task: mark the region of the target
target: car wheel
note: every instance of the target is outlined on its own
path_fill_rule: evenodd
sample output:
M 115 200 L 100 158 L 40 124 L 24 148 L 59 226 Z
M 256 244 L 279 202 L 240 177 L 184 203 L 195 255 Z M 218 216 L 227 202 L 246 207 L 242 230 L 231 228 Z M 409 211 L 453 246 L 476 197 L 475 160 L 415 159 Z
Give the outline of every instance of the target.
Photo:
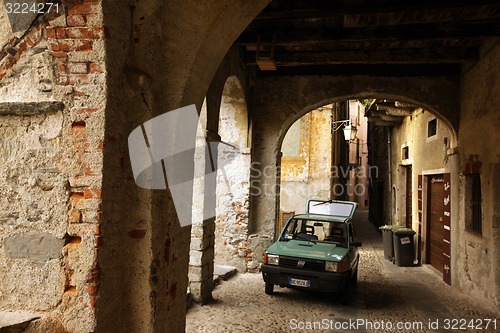
M 350 296 L 350 287 L 351 283 L 348 283 L 351 281 L 346 281 L 346 282 L 343 289 L 340 293 L 340 302 L 343 306 L 344 305 L 348 304 Z
M 265 286 L 265 293 L 269 295 L 272 295 L 274 291 L 274 284 L 272 283 L 267 283 L 266 281 Z
M 351 278 L 351 283 L 354 285 L 356 285 L 358 281 L 358 267 L 356 267 L 355 271 Z

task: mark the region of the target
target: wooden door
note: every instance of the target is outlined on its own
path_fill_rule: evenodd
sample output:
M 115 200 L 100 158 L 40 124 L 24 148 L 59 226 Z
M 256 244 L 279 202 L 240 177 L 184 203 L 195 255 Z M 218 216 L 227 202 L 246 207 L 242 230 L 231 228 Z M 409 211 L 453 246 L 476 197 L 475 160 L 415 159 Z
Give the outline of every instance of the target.
M 443 175 L 436 175 L 429 178 L 427 222 L 427 263 L 430 264 L 442 273 L 444 270 L 443 253 L 444 207 L 444 180 Z
M 412 165 L 405 167 L 406 171 L 406 191 L 405 195 L 406 205 L 406 227 L 408 228 L 412 228 Z
M 280 210 L 279 220 L 276 226 L 275 235 L 275 239 L 277 239 L 280 235 L 282 231 L 283 228 L 289 219 L 295 215 L 295 212 L 293 211 L 286 211 Z

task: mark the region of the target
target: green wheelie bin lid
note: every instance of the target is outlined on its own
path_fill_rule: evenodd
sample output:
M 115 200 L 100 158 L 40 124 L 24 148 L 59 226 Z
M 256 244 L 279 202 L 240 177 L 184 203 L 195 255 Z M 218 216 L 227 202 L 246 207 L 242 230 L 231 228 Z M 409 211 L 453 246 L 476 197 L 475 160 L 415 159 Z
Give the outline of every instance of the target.
M 385 225 L 378 228 L 381 230 L 392 230 L 392 231 L 396 229 L 403 228 L 402 226 L 394 225 Z
M 397 228 L 392 230 L 393 232 L 393 234 L 400 235 L 415 235 L 416 232 L 413 230 L 408 228 L 402 227 L 401 228 Z

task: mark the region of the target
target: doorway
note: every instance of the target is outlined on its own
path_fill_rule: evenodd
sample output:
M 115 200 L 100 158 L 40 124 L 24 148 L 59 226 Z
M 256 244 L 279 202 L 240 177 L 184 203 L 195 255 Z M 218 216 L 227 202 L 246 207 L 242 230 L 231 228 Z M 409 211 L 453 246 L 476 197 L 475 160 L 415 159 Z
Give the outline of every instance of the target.
M 444 178 L 442 174 L 440 175 L 435 175 L 429 176 L 428 186 L 427 215 L 426 259 L 426 263 L 431 265 L 442 273 L 444 270 L 443 253 L 444 207 Z
M 411 165 L 405 167 L 406 171 L 406 178 L 405 185 L 406 183 L 405 204 L 405 208 L 406 212 L 405 217 L 405 225 L 406 227 L 411 229 L 412 227 L 412 190 L 413 192 L 412 183 L 412 170 L 413 170 Z

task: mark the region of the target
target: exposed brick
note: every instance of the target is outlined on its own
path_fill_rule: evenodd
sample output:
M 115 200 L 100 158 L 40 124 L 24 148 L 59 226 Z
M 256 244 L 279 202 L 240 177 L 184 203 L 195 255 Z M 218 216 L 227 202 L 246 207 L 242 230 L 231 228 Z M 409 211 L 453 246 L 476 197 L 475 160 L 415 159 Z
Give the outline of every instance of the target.
M 87 117 L 89 117 L 99 109 L 96 108 L 79 108 L 81 109 L 77 109 L 74 111 L 78 114 L 82 114 L 86 116 Z
M 62 73 L 66 74 L 67 72 L 67 68 L 66 64 L 60 64 L 59 67 L 59 72 Z
M 92 14 L 88 14 L 90 15 L 85 15 L 85 17 L 86 25 L 90 27 L 101 26 L 102 24 L 101 20 L 98 15 Z
M 85 85 L 90 83 L 90 80 L 87 74 L 72 74 L 68 75 L 69 84 L 72 85 Z M 78 92 L 75 92 L 75 95 L 79 95 L 83 94 L 77 91 Z M 85 94 L 82 95 L 86 96 Z
M 90 271 L 87 277 L 87 282 L 93 283 L 91 282 L 97 282 L 99 278 L 100 274 L 100 270 L 96 269 L 94 269 Z
M 56 37 L 56 30 L 57 29 L 53 28 L 50 27 L 46 29 L 45 33 L 47 38 L 51 39 L 55 39 Z
M 67 57 L 67 53 L 66 52 L 58 51 L 54 51 L 56 52 L 51 52 L 51 55 L 55 56 L 53 57 L 63 58 Z M 59 47 L 59 44 L 57 44 L 58 46 L 56 47 Z
M 64 41 L 59 41 L 59 44 L 60 50 L 65 51 L 88 51 L 92 50 L 92 42 L 89 40 L 66 39 L 65 39 Z
M 54 43 L 49 43 L 49 50 L 53 52 L 61 51 L 60 50 L 59 45 L 60 44 L 56 42 Z
M 12 67 L 17 61 L 17 59 L 15 57 L 9 56 L 8 55 L 5 67 L 7 69 Z
M 89 72 L 92 73 L 103 73 L 104 71 L 101 65 L 95 63 L 91 63 L 90 65 Z
M 29 47 L 33 47 L 36 44 L 35 41 L 33 41 L 30 37 L 26 37 L 26 42 Z
M 71 62 L 67 65 L 69 73 L 76 74 L 84 74 L 88 73 L 88 63 L 75 63 Z
M 91 189 L 88 188 L 84 189 L 84 197 L 85 199 L 94 198 L 101 198 L 101 189 Z
M 86 284 L 86 289 L 85 289 L 88 294 L 94 296 L 97 294 L 98 289 L 98 285 L 96 283 Z
M 66 28 L 66 35 L 70 38 L 83 38 L 96 39 L 101 38 L 102 33 L 102 29 L 100 28 L 77 27 L 76 27 Z
M 144 238 L 146 234 L 146 230 L 141 229 L 139 230 L 135 229 L 137 230 L 133 230 L 128 233 L 131 238 L 136 239 L 140 239 Z
M 86 166 L 84 169 L 84 174 L 87 175 L 92 175 L 94 174 L 91 168 L 89 167 L 91 166 Z
M 2 78 L 5 77 L 6 73 L 2 72 L 0 72 L 0 80 L 4 79 Z
M 76 90 L 74 90 L 73 93 L 74 96 L 84 97 L 88 97 L 89 95 L 83 92 Z M 84 74 L 79 74 L 82 75 Z
M 26 50 L 28 46 L 27 47 L 26 41 L 22 41 L 24 42 L 21 42 L 19 46 L 19 50 L 21 53 L 25 51 Z
M 60 38 L 65 38 L 66 36 L 66 32 L 64 28 L 57 28 L 56 31 L 56 37 L 62 39 Z
M 68 9 L 68 14 L 73 15 L 78 15 L 93 14 L 98 13 L 98 7 L 96 3 L 82 3 L 84 4 L 79 4 L 73 5 L 69 8 Z
M 68 15 L 67 18 L 67 25 L 70 27 L 84 26 L 86 25 L 84 16 L 80 15 Z

